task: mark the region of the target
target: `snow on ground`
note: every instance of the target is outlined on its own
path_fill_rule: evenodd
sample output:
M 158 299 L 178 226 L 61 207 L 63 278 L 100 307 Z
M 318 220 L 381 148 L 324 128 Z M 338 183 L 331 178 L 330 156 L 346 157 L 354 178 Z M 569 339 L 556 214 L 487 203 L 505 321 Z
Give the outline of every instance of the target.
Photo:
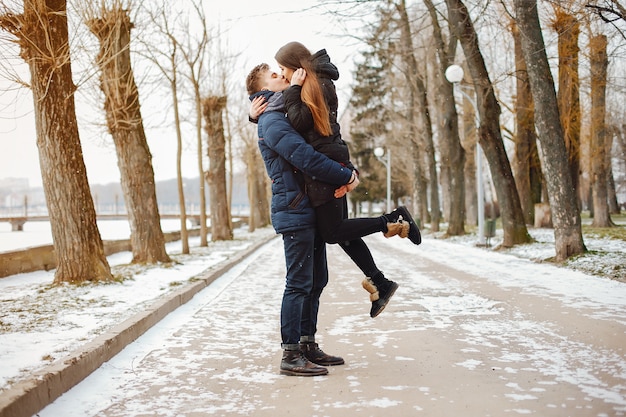
M 624 373 L 626 362 L 621 345 L 626 317 L 626 286 L 620 282 L 514 256 L 428 237 L 418 248 L 401 239 L 386 239 L 379 233 L 365 239 L 384 274 L 400 281 L 400 288 L 381 321 L 364 320 L 369 308 L 359 284 L 362 274 L 334 244 L 329 247 L 331 283 L 325 293 L 333 308 L 322 308 L 323 326 L 320 337 L 324 346 L 330 335 L 334 351 L 348 354 L 346 366 L 330 370 L 331 376 L 298 383 L 278 375 L 278 321 L 283 270 L 281 243 L 278 238 L 228 272 L 162 321 L 67 394 L 39 413 L 42 417 L 127 416 L 257 415 L 274 416 L 300 409 L 300 415 L 418 415 L 474 415 L 531 414 L 541 416 L 625 416 Z M 580 338 L 562 329 L 563 321 L 576 321 L 576 331 L 595 335 Z M 616 323 L 613 333 L 595 332 L 593 324 L 604 330 L 603 323 Z M 472 411 L 468 397 L 482 399 L 487 403 Z M 533 303 L 540 303 L 546 310 L 532 308 Z M 302 395 L 312 396 L 308 401 L 298 400 Z M 241 335 L 254 335 L 252 343 Z
M 176 289 L 209 267 L 227 258 L 232 254 L 274 234 L 273 228 L 269 227 L 250 233 L 243 229 L 235 230 L 235 240 L 228 242 L 211 242 L 207 248 L 199 248 L 197 239 L 190 239 L 191 255 L 181 255 L 180 241 L 167 244 L 167 250 L 176 262 L 170 265 L 139 267 L 128 265 L 132 255 L 127 252 L 110 256 L 109 261 L 115 274 L 125 278 L 115 283 L 52 286 L 54 271 L 42 271 L 0 279 L 0 359 L 0 391 L 67 354 L 150 305 L 158 298 Z M 538 242 L 495 253 L 492 249 L 502 240 L 500 235 L 492 239 L 492 247 L 478 250 L 473 246 L 477 237 L 473 235 L 445 240 L 426 234 L 424 248 L 429 247 L 428 256 L 439 257 L 447 263 L 455 263 L 468 270 L 481 271 L 483 261 L 506 253 L 526 261 L 515 262 L 515 268 L 527 268 L 529 280 L 549 293 L 570 294 L 572 303 L 582 302 L 591 295 L 595 300 L 605 300 L 607 305 L 623 305 L 623 300 L 615 300 L 623 291 L 607 291 L 607 288 L 626 285 L 618 281 L 606 279 L 606 284 L 595 288 L 584 283 L 589 276 L 575 270 L 593 272 L 626 281 L 626 241 L 589 238 L 585 240 L 588 249 L 598 252 L 571 262 L 568 267 L 549 268 L 550 280 L 545 279 L 545 271 L 536 263 L 554 256 L 553 230 L 531 228 L 530 233 Z M 52 243 L 45 223 L 26 223 L 24 232 L 9 232 L 0 222 L 0 251 Z M 128 238 L 128 222 L 109 222 L 99 227 L 104 240 Z M 163 231 L 176 230 L 176 220 L 163 225 Z M 502 271 L 511 268 L 511 264 L 503 264 Z M 514 279 L 508 285 L 523 285 Z M 612 313 L 598 310 L 597 315 Z M 494 277 L 505 274 L 492 271 Z M 555 269 L 563 273 L 558 275 L 554 273 Z
M 626 283 L 626 240 L 613 239 L 591 235 L 584 235 L 584 242 L 588 250 L 586 254 L 568 259 L 563 267 L 574 270 L 618 280 Z M 498 249 L 499 253 L 509 254 L 536 262 L 546 262 L 555 256 L 555 245 L 554 230 L 546 228 L 530 228 L 529 233 L 535 242 L 523 245 L 517 245 L 509 249 Z M 449 242 L 472 246 L 478 240 L 474 234 L 445 239 Z M 491 239 L 491 249 L 496 249 L 503 241 L 502 230 L 498 229 L 495 237 Z M 624 227 L 623 220 L 620 226 Z
M 41 271 L 16 275 L 0 279 L 0 365 L 0 391 L 28 375 L 32 371 L 43 367 L 65 355 L 149 306 L 162 296 L 177 289 L 211 266 L 223 261 L 254 243 L 274 235 L 273 228 L 263 228 L 251 234 L 244 229 L 236 229 L 234 241 L 212 242 L 205 248 L 199 247 L 199 238 L 190 239 L 191 255 L 181 255 L 181 241 L 166 244 L 167 253 L 175 260 L 172 264 L 148 267 L 128 265 L 132 258 L 131 252 L 123 252 L 107 257 L 115 275 L 125 279 L 110 283 L 52 286 L 54 271 Z M 120 225 L 108 225 L 108 234 L 102 233 L 104 239 L 120 239 L 124 232 Z M 32 235 L 27 234 L 28 246 L 32 246 Z M 19 233 L 13 232 L 16 238 L 20 237 Z

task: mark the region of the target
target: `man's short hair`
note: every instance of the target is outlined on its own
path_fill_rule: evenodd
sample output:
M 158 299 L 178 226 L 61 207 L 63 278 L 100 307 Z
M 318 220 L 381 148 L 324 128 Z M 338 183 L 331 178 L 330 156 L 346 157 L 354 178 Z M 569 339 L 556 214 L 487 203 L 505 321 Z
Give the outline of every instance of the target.
M 264 87 L 260 84 L 262 76 L 265 72 L 270 70 L 269 64 L 263 63 L 254 67 L 248 75 L 246 79 L 246 85 L 249 96 L 260 91 Z

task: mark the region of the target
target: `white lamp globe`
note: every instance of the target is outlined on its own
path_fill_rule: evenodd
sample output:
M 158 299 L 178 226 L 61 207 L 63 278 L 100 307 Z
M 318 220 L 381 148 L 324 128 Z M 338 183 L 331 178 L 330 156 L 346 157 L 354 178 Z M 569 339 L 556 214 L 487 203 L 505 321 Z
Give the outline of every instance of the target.
M 448 67 L 445 72 L 445 76 L 448 81 L 452 83 L 456 83 L 460 82 L 463 78 L 464 74 L 463 68 L 460 66 L 455 64 Z
M 374 155 L 377 157 L 382 157 L 384 155 L 385 151 L 382 147 L 376 147 L 374 150 Z

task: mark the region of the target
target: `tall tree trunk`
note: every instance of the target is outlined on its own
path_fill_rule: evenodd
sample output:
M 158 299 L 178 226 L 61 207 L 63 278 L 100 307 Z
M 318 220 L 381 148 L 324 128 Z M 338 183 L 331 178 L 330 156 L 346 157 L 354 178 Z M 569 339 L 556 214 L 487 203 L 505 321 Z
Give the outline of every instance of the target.
M 182 250 L 182 254 L 189 254 L 190 252 L 187 225 L 187 220 L 185 196 L 185 187 L 183 182 L 182 167 L 182 158 L 183 148 L 180 116 L 178 94 L 178 72 L 176 59 L 177 43 L 172 41 L 172 52 L 170 56 L 172 75 L 170 85 L 172 92 L 172 96 L 177 143 L 176 169 L 177 175 L 177 184 L 179 204 Z
M 104 94 L 107 125 L 114 141 L 121 175 L 121 184 L 128 212 L 131 232 L 131 243 L 134 263 L 154 263 L 171 261 L 165 250 L 165 239 L 161 228 L 152 163 L 152 158 L 145 135 L 140 108 L 139 96 L 131 64 L 130 51 L 130 31 L 133 26 L 127 11 L 117 6 L 109 10 L 101 9 L 102 17 L 88 20 L 87 25 L 100 42 L 100 51 L 97 62 L 101 70 L 101 88 Z
M 440 117 L 440 138 L 439 142 L 440 152 L 440 170 L 446 173 L 445 177 L 447 181 L 444 188 L 449 196 L 448 222 L 447 234 L 453 236 L 463 235 L 465 231 L 465 183 L 464 178 L 465 152 L 461 144 L 459 133 L 459 125 L 454 96 L 454 86 L 445 79 L 445 72 L 455 55 L 457 42 L 450 42 L 449 46 L 445 44 L 436 9 L 430 0 L 425 0 L 433 25 L 433 34 L 439 63 L 436 73 L 438 80 L 438 95 L 441 108 Z
M 612 131 L 613 133 L 612 137 L 616 144 L 614 153 L 617 160 L 618 161 L 617 166 L 622 168 L 619 169 L 624 173 L 624 167 L 626 167 L 626 123 L 619 125 L 613 125 Z M 623 201 L 621 206 L 617 203 L 617 208 L 613 214 L 620 214 L 621 207 L 622 208 L 626 209 L 626 203 Z M 623 178 L 621 183 L 620 188 L 623 189 Z
M 159 48 L 149 48 L 150 59 L 168 82 L 172 96 L 172 106 L 174 113 L 174 126 L 176 134 L 176 143 L 177 147 L 176 158 L 176 178 L 180 219 L 180 235 L 183 254 L 189 254 L 189 244 L 187 224 L 187 217 L 185 199 L 185 190 L 182 173 L 182 165 L 183 143 L 182 137 L 178 86 L 179 72 L 180 44 L 176 38 L 170 25 L 172 10 L 168 8 L 163 0 L 160 7 L 153 13 L 149 13 L 150 19 L 149 25 L 156 28 L 158 33 L 162 35 Z
M 606 121 L 606 90 L 608 61 L 607 52 L 607 39 L 605 35 L 595 35 L 590 40 L 591 94 L 591 142 L 590 149 L 594 214 L 593 221 L 593 227 L 608 227 L 613 225 L 610 217 L 608 205 L 608 176 L 607 155 L 608 151 Z
M 536 122 L 541 144 L 546 182 L 555 232 L 556 261 L 563 261 L 569 257 L 586 251 L 583 241 L 579 208 L 569 169 L 568 158 L 563 136 L 553 79 L 549 67 L 539 20 L 536 1 L 514 0 L 516 21 L 520 29 L 523 53 L 527 68 L 536 111 Z
M 266 226 L 270 224 L 269 202 L 267 188 L 267 175 L 265 175 L 263 161 L 260 155 L 256 141 L 246 141 L 245 156 L 249 202 L 250 206 L 249 231 L 252 232 L 257 228 Z
M 400 0 L 395 6 L 400 15 L 402 54 L 401 58 L 405 64 L 404 74 L 410 89 L 411 98 L 408 103 L 409 108 L 407 116 L 411 138 L 417 138 L 416 111 L 417 109 L 422 120 L 425 136 L 427 159 L 422 158 L 418 154 L 418 147 L 414 146 L 413 166 L 415 173 L 415 179 L 418 185 L 422 174 L 421 161 L 427 160 L 429 164 L 430 200 L 431 231 L 439 231 L 440 210 L 437 176 L 434 152 L 432 126 L 426 87 L 422 78 L 418 71 L 418 65 L 414 53 L 411 34 L 410 24 L 406 10 L 405 0 Z M 426 220 L 421 213 L 420 217 L 422 221 Z M 451 230 L 457 230 L 456 223 Z M 414 102 L 418 105 L 416 110 Z
M 520 36 L 518 27 L 512 21 L 511 30 L 513 35 L 515 48 L 516 84 L 517 101 L 515 106 L 516 120 L 515 152 L 516 158 L 516 184 L 520 198 L 525 221 L 527 225 L 534 225 L 535 204 L 541 202 L 540 165 L 536 141 L 535 126 L 534 104 L 530 87 L 526 65 L 522 53 Z
M 410 87 L 409 92 L 409 105 L 406 113 L 410 140 L 410 155 L 412 174 L 412 182 L 413 208 L 417 215 L 417 219 L 421 224 L 425 224 L 430 218 L 431 222 L 431 231 L 439 231 L 439 199 L 433 200 L 435 207 L 431 207 L 429 213 L 428 196 L 428 190 L 438 189 L 438 185 L 432 183 L 433 176 L 425 174 L 424 164 L 427 163 L 429 153 L 428 148 L 428 139 L 425 137 L 430 137 L 432 142 L 432 133 L 427 133 L 420 138 L 419 131 L 415 114 L 415 102 L 420 100 L 415 98 L 416 90 Z M 426 119 L 430 120 L 427 108 L 425 116 L 423 108 L 419 110 L 422 117 L 422 123 Z M 433 164 L 428 164 L 428 171 L 436 170 L 433 157 Z M 423 128 L 427 131 L 431 131 L 431 126 Z M 429 150 L 434 151 L 434 146 L 431 146 Z M 430 194 L 432 201 L 432 191 Z
M 608 180 L 609 194 L 608 199 L 609 209 L 609 213 L 613 215 L 619 215 L 621 211 L 618 200 L 613 168 L 612 163 L 612 155 L 614 147 L 614 138 L 619 134 L 618 130 L 616 126 L 612 125 L 607 130 L 608 137 L 607 152 Z
M 480 117 L 479 142 L 489 163 L 490 168 L 495 187 L 502 218 L 503 230 L 503 239 L 502 246 L 511 247 L 517 244 L 529 242 L 531 239 L 526 226 L 510 164 L 501 135 L 499 118 L 501 111 L 494 92 L 478 42 L 478 39 L 467 9 L 461 0 L 446 0 L 451 29 L 462 46 L 473 81 L 477 99 L 477 105 Z
M 228 212 L 232 214 L 232 204 L 234 181 L 234 169 L 233 165 L 232 142 L 232 138 L 230 124 L 230 116 L 228 111 L 228 107 L 225 107 L 224 113 L 224 118 L 226 119 L 225 138 L 226 143 L 225 148 L 228 163 L 228 167 L 227 172 L 228 172 L 227 185 L 227 200 Z M 232 216 L 228 215 L 229 224 L 229 228 L 233 228 L 232 220 Z
M 608 175 L 608 202 L 609 214 L 614 215 L 619 215 L 621 212 L 617 196 L 616 187 L 610 155 L 607 157 Z
M 46 198 L 57 264 L 54 283 L 108 280 L 112 279 L 110 268 L 104 253 L 103 245 L 96 221 L 96 214 L 86 174 L 76 117 L 74 96 L 75 88 L 72 78 L 65 0 L 25 0 L 22 15 L 0 15 L 0 27 L 16 36 L 21 48 L 21 55 L 29 65 L 34 102 L 35 120 L 43 186 Z
M 196 113 L 196 131 L 197 153 L 197 162 L 200 180 L 199 183 L 199 195 L 200 205 L 199 209 L 200 221 L 200 246 L 204 247 L 208 246 L 207 234 L 208 234 L 206 207 L 206 190 L 205 183 L 202 179 L 204 178 L 205 174 L 203 166 L 202 124 L 202 100 L 200 94 L 200 87 L 195 76 L 192 76 L 191 79 L 194 86 L 194 93 Z
M 207 238 L 208 233 L 206 208 L 206 197 L 203 161 L 204 157 L 202 133 L 202 111 L 203 102 L 200 86 L 207 74 L 204 70 L 204 66 L 209 60 L 207 54 L 207 47 L 211 39 L 208 33 L 207 28 L 208 28 L 204 12 L 204 8 L 200 6 L 201 1 L 194 0 L 190 2 L 197 15 L 198 23 L 193 37 L 187 37 L 185 41 L 178 43 L 184 60 L 188 67 L 188 71 L 184 74 L 189 80 L 191 84 L 195 110 L 195 123 L 197 154 L 197 167 L 200 180 L 199 183 L 199 207 L 200 229 L 200 246 L 205 247 L 208 245 Z
M 465 162 L 464 166 L 465 186 L 465 200 L 466 220 L 467 224 L 478 225 L 478 203 L 477 180 L 477 166 L 476 162 L 477 132 L 476 114 L 473 104 L 463 95 L 462 107 L 463 111 L 462 124 L 463 135 L 461 143 L 465 151 Z M 482 213 L 483 218 L 485 213 Z
M 578 41 L 580 31 L 577 19 L 557 6 L 553 26 L 558 35 L 558 52 L 559 56 L 558 79 L 559 86 L 557 97 L 561 123 L 563 130 L 566 147 L 568 154 L 570 173 L 572 177 L 572 184 L 576 191 L 576 195 L 580 196 L 579 190 L 580 186 L 581 120 L 580 97 L 579 93 L 580 87 L 578 58 L 579 54 Z
M 225 142 L 223 118 L 223 112 L 226 105 L 226 97 L 209 97 L 204 99 L 202 105 L 208 139 L 207 148 L 209 163 L 209 167 L 205 175 L 206 180 L 209 185 L 209 198 L 211 221 L 211 241 L 233 240 L 233 233 L 231 225 L 229 208 L 227 196 L 225 160 Z

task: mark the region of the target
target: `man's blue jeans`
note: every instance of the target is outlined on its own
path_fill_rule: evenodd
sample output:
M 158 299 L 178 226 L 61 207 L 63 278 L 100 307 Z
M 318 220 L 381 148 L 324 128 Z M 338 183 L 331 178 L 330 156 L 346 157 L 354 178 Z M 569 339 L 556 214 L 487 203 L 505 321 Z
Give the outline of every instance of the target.
M 286 281 L 281 310 L 281 335 L 283 345 L 295 345 L 299 343 L 301 336 L 314 336 L 317 329 L 317 319 L 319 307 L 319 300 L 322 292 L 328 281 L 328 274 L 325 244 L 314 228 L 309 228 L 294 232 L 284 233 L 283 238 L 286 267 Z

